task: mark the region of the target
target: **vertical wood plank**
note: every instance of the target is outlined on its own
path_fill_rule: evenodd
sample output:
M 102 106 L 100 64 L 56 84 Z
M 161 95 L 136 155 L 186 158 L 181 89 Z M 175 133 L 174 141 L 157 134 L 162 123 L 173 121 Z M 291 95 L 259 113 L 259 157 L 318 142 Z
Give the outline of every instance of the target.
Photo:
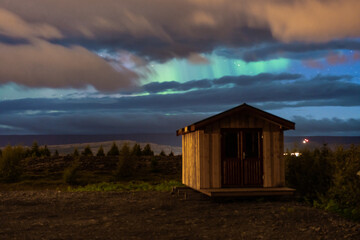
M 209 153 L 210 149 L 209 144 L 209 134 L 203 134 L 202 137 L 203 147 L 201 151 L 201 181 L 200 188 L 210 188 L 210 173 L 209 168 L 210 162 Z
M 214 176 L 213 183 L 213 187 L 216 188 L 220 188 L 221 186 L 221 154 L 220 133 L 215 133 L 217 134 L 212 134 L 213 142 L 212 150 L 213 158 L 213 178 Z
M 274 187 L 279 186 L 280 182 L 280 167 L 279 148 L 279 130 L 275 128 L 278 126 L 274 126 L 273 129 L 273 143 L 274 159 L 274 163 L 273 170 L 274 168 L 273 174 L 274 180 L 273 185 Z
M 284 151 L 284 137 L 282 129 L 279 134 L 279 145 L 280 157 L 279 155 L 280 163 L 280 186 L 285 186 L 285 160 L 283 155 Z

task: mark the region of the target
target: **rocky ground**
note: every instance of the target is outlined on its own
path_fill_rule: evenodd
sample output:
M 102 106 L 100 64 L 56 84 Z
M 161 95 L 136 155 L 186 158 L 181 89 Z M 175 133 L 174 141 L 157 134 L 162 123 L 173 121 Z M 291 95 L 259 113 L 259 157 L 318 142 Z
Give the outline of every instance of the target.
M 348 221 L 331 213 L 315 209 L 294 201 L 259 199 L 249 199 L 213 200 L 195 193 L 190 194 L 188 198 L 163 192 L 62 192 L 54 190 L 41 190 L 37 191 L 0 191 L 0 239 L 360 239 L 360 224 Z

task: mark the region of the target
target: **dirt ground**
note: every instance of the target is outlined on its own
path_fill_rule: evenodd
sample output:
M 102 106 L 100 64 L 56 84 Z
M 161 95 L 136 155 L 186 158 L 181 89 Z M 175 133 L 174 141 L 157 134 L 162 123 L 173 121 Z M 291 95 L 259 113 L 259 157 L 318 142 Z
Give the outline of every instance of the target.
M 168 193 L 160 192 L 61 192 L 53 190 L 43 191 L 0 191 L 0 239 L 309 239 L 360 239 L 360 224 L 348 221 L 331 213 L 309 207 L 295 201 L 283 200 L 253 199 L 211 200 L 196 194 L 190 194 L 188 199 Z

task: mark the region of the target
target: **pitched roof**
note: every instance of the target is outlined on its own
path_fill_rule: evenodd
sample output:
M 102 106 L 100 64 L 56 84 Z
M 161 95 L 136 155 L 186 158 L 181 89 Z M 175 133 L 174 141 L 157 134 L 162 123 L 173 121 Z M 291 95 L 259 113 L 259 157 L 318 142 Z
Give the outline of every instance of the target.
M 202 120 L 185 127 L 177 130 L 176 132 L 177 136 L 182 135 L 186 133 L 195 131 L 223 118 L 240 112 L 246 112 L 256 116 L 265 120 L 281 126 L 283 130 L 295 129 L 295 123 L 274 115 L 251 106 L 245 103 L 238 106 L 223 112 Z

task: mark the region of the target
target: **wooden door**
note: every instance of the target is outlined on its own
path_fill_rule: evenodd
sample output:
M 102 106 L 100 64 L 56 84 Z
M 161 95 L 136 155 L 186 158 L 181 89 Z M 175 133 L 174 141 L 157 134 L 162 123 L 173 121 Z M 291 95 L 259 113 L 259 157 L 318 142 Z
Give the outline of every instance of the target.
M 263 187 L 262 144 L 262 139 L 261 137 L 262 133 L 260 129 L 222 129 L 222 187 Z

